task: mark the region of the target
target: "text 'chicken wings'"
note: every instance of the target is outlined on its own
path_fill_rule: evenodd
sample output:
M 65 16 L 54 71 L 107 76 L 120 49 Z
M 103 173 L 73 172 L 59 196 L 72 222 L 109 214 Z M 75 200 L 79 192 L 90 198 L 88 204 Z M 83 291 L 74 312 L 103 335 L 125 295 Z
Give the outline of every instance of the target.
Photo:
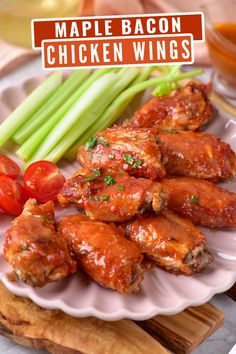
M 173 130 L 176 131 L 191 130 L 193 131 L 202 128 L 211 119 L 213 110 L 208 97 L 209 86 L 195 82 L 191 82 L 179 89 L 169 96 L 155 97 L 146 104 L 137 112 L 131 120 L 125 120 L 124 125 L 150 128 L 154 128 L 156 132 L 161 131 L 169 131 Z
M 78 207 L 84 210 L 89 217 L 95 220 L 120 222 L 125 221 L 138 213 L 146 209 L 152 209 L 158 213 L 166 204 L 166 196 L 163 192 L 160 184 L 147 179 L 130 177 L 127 173 L 122 171 L 117 173 L 115 170 L 94 168 L 95 169 L 84 169 L 80 170 L 70 179 L 65 183 L 64 187 L 58 197 L 59 202 L 63 206 L 69 203 L 73 203 Z
M 214 184 L 207 181 L 184 177 L 174 178 L 165 179 L 162 184 L 169 197 L 168 206 L 173 212 L 192 221 L 194 224 L 213 228 L 222 227 L 236 227 L 236 194 L 227 191 Z
M 12 266 L 19 278 L 25 282 L 34 286 L 42 286 L 49 282 L 59 280 L 76 271 L 76 262 L 71 258 L 67 244 L 65 240 L 55 229 L 54 202 L 49 202 L 39 206 L 35 200 L 29 199 L 25 206 L 23 213 L 15 219 L 6 233 L 6 238 L 4 248 L 4 254 L 5 258 Z
M 163 156 L 166 161 L 165 167 L 168 174 L 173 175 L 179 175 L 209 180 L 213 182 L 218 182 L 230 179 L 236 174 L 236 156 L 230 145 L 220 140 L 220 138 L 210 134 L 190 132 L 181 132 L 177 134 L 161 133 L 158 136 Z
M 164 210 L 160 215 L 141 215 L 137 217 L 135 221 L 129 224 L 126 228 L 126 232 L 130 240 L 136 242 L 142 252 L 152 259 L 160 267 L 170 272 L 177 274 L 181 274 L 192 275 L 203 271 L 206 267 L 213 259 L 205 244 L 204 235 L 188 220 L 180 218 L 168 210 Z
M 113 224 L 106 224 L 102 222 L 93 221 L 84 215 L 74 215 L 64 217 L 60 224 L 60 231 L 67 241 L 70 247 L 75 254 L 85 272 L 98 283 L 104 287 L 108 288 L 115 289 L 122 293 L 138 291 L 143 277 L 143 271 L 141 263 L 143 258 L 142 254 L 137 245 L 124 237 L 124 233 L 122 229 L 117 227 Z
M 111 168 L 118 170 L 124 170 L 133 176 L 146 178 L 154 180 L 163 177 L 166 173 L 161 161 L 161 151 L 156 141 L 155 134 L 148 129 L 134 128 L 123 128 L 119 126 L 115 126 L 100 133 L 94 138 L 92 138 L 78 150 L 77 158 L 82 166 L 90 168 L 94 167 Z

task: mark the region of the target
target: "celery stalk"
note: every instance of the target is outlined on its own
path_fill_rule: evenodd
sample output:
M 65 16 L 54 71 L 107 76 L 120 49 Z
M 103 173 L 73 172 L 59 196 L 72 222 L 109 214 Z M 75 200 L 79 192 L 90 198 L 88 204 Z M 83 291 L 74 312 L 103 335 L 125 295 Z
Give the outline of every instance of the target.
M 81 117 L 76 124 L 72 128 L 46 157 L 46 159 L 55 163 L 59 161 L 63 157 L 65 153 L 73 144 L 84 131 L 90 126 L 92 126 L 97 123 L 97 120 L 99 120 L 100 115 L 112 101 L 116 97 L 134 80 L 138 73 L 137 69 L 133 68 L 126 68 L 118 74 L 120 76 L 119 80 L 112 86 L 110 88 L 107 94 L 109 102 L 107 101 L 105 106 L 103 110 L 98 111 L 97 107 L 95 112 L 88 112 L 87 117 Z M 90 122 L 88 122 L 88 117 Z
M 114 117 L 114 123 L 119 116 L 119 112 L 111 111 L 110 106 L 103 113 L 101 117 L 88 129 L 70 149 L 65 155 L 66 160 L 70 162 L 74 160 L 77 151 L 79 147 L 85 143 L 90 137 L 97 134 L 98 132 L 103 130 L 109 127 L 110 125 L 106 123 L 106 118 L 110 115 Z M 155 67 L 151 66 L 149 67 L 144 67 L 143 69 L 134 81 L 133 80 L 132 86 L 133 86 L 148 79 Z M 126 107 L 127 107 L 130 102 L 131 102 L 135 95 L 130 95 L 129 99 L 127 99 L 125 108 Z M 103 116 L 105 116 L 104 123 L 105 124 L 101 124 L 101 120 Z M 118 96 L 114 102 L 120 98 Z
M 161 83 L 166 82 L 175 82 L 191 77 L 197 76 L 202 74 L 203 70 L 195 70 L 190 72 L 184 73 L 174 73 L 174 77 L 171 73 L 166 76 L 159 77 L 146 81 L 137 84 L 132 86 L 120 94 L 112 104 L 108 107 L 104 113 L 99 119 L 84 135 L 80 137 L 76 144 L 67 152 L 66 157 L 67 161 L 72 161 L 75 157 L 78 147 L 84 144 L 91 136 L 95 135 L 98 131 L 102 131 L 112 125 L 120 116 L 135 95 L 144 90 L 152 86 L 155 86 Z M 70 139 L 69 135 L 67 139 Z
M 43 124 L 48 121 L 52 115 L 74 92 L 79 86 L 90 74 L 91 70 L 77 70 L 71 74 L 67 80 L 59 87 L 57 89 L 50 97 L 30 118 L 30 119 L 25 122 L 17 131 L 13 136 L 12 140 L 19 145 L 21 145 Z
M 13 135 L 29 118 L 40 106 L 45 99 L 51 93 L 61 84 L 62 80 L 62 76 L 61 72 L 56 72 L 48 77 L 19 105 L 0 126 L 0 146 L 1 146 L 10 139 Z
M 51 131 L 30 160 L 30 162 L 37 160 L 45 159 L 45 158 L 50 152 L 60 141 L 67 133 L 71 129 L 72 129 L 76 122 L 83 121 L 80 128 L 85 130 L 91 125 L 98 114 L 102 110 L 110 103 L 110 91 L 115 83 L 119 78 L 118 74 L 113 73 L 109 73 L 104 75 L 94 82 L 88 89 L 77 101 L 63 117 L 58 123 Z
M 94 82 L 103 75 L 110 72 L 113 72 L 113 69 L 108 68 L 104 68 L 95 71 L 74 93 L 51 117 L 48 121 L 44 124 L 32 135 L 26 141 L 16 152 L 19 157 L 26 161 L 33 155 L 42 142 L 50 132 L 63 117 L 70 109 L 80 97 L 92 84 Z

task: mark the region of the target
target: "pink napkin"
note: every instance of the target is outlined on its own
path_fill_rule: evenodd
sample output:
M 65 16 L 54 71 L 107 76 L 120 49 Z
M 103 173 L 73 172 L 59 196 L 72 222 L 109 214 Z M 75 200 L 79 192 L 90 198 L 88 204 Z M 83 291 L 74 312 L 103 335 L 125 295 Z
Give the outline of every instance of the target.
M 187 0 L 131 0 L 133 1 L 125 0 L 120 0 L 116 1 L 112 0 L 84 0 L 81 5 L 80 13 L 84 15 L 89 15 L 93 14 L 98 15 L 113 15 L 128 14 L 151 13 L 174 12 L 182 12 L 189 11 L 189 12 L 202 10 L 202 6 L 214 0 L 197 0 L 193 1 Z M 195 64 L 210 64 L 210 61 L 206 44 L 202 43 L 203 44 L 195 44 Z
M 29 49 L 22 48 L 8 44 L 0 39 L 0 77 L 1 77 L 15 68 L 20 65 L 34 57 L 34 56 L 38 54 Z

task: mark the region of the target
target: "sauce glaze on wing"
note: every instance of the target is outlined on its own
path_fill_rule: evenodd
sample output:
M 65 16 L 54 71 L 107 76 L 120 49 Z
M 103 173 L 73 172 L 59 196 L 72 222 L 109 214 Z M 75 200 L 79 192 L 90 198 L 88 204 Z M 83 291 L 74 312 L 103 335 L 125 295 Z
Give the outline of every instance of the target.
M 80 147 L 77 154 L 78 162 L 84 167 L 91 168 L 95 167 L 108 168 L 112 168 L 116 170 L 126 170 L 131 176 L 147 178 L 153 180 L 164 177 L 166 173 L 163 165 L 160 147 L 157 144 L 155 134 L 148 129 L 131 127 L 125 128 L 119 126 L 115 126 L 100 133 L 86 144 Z
M 150 215 L 145 214 L 138 217 L 126 227 L 126 232 L 130 240 L 134 241 L 140 247 L 141 251 L 154 261 L 159 267 L 176 274 L 192 275 L 203 271 L 209 263 L 214 259 L 206 247 L 204 236 L 190 221 L 179 217 L 168 210 L 163 210 L 160 215 Z
M 236 227 L 236 194 L 227 191 L 214 184 L 207 181 L 192 178 L 182 177 L 163 179 L 162 185 L 169 197 L 168 204 L 168 208 L 177 214 L 192 221 L 194 224 L 213 228 L 228 227 Z
M 231 179 L 236 173 L 236 156 L 229 144 L 222 142 L 220 138 L 210 134 L 190 132 L 181 132 L 177 134 L 159 133 L 158 137 L 164 159 L 167 161 L 165 167 L 168 175 L 178 175 L 206 179 L 215 183 Z
M 131 120 L 126 120 L 123 125 L 128 126 L 153 128 L 156 132 L 174 130 L 174 131 L 193 130 L 191 131 L 198 130 L 208 123 L 212 116 L 213 109 L 209 99 L 208 98 L 208 93 L 210 89 L 210 85 L 206 85 L 195 82 L 189 82 L 183 87 L 179 89 L 172 94 L 167 96 L 158 97 L 154 97 L 137 112 Z
M 124 237 L 124 233 L 122 229 L 117 227 L 113 224 L 104 224 L 106 223 L 90 220 L 86 215 L 74 215 L 64 217 L 59 226 L 60 231 L 67 241 L 70 247 L 75 254 L 84 271 L 93 279 L 98 283 L 104 287 L 114 289 L 122 293 L 138 292 L 143 276 L 142 261 L 143 257 L 141 252 L 137 245 Z
M 166 196 L 163 192 L 160 183 L 154 182 L 150 180 L 141 178 L 135 178 L 122 171 L 118 172 L 111 169 L 103 169 L 96 168 L 92 169 L 84 169 L 80 170 L 70 179 L 65 183 L 64 187 L 58 197 L 60 204 L 64 206 L 70 203 L 74 203 L 78 207 L 84 210 L 91 219 L 110 222 L 119 222 L 126 221 L 138 213 L 142 212 L 146 209 L 152 209 L 158 213 L 166 204 Z
M 15 219 L 6 233 L 6 238 L 4 246 L 4 255 L 7 262 L 9 262 L 20 279 L 33 286 L 42 286 L 50 282 L 59 280 L 75 272 L 77 267 L 75 261 L 71 258 L 67 244 L 63 237 L 57 232 L 55 227 L 54 206 L 54 202 L 49 202 L 39 206 L 35 200 L 30 199 L 27 202 L 21 215 Z

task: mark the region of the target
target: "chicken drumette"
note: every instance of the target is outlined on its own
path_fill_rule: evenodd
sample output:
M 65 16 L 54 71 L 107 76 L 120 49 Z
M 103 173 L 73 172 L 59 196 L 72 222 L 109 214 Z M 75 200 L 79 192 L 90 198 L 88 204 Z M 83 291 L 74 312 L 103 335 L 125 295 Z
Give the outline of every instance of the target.
M 78 151 L 77 158 L 82 166 L 90 168 L 94 167 L 113 168 L 117 170 L 124 170 L 136 177 L 141 177 L 151 179 L 153 180 L 165 176 L 165 170 L 161 160 L 162 160 L 160 147 L 157 144 L 155 134 L 148 129 L 131 127 L 129 128 L 124 128 L 117 125 L 98 134 L 95 138 L 91 138 L 85 145 L 80 147 Z
M 136 218 L 137 219 L 126 226 L 126 233 L 130 240 L 134 241 L 140 247 L 141 251 L 154 261 L 156 265 L 170 272 L 177 274 L 181 274 L 192 275 L 203 271 L 209 263 L 214 259 L 206 247 L 204 236 L 190 221 L 180 218 L 168 210 L 163 210 L 160 215 L 141 215 Z
M 139 111 L 135 113 L 134 117 L 124 122 L 125 126 L 129 126 L 153 128 L 156 131 L 170 131 L 197 130 L 203 127 L 211 119 L 213 110 L 210 102 L 208 98 L 209 86 L 195 82 L 191 82 L 179 89 L 169 96 L 155 97 L 142 107 Z
M 165 179 L 162 183 L 162 185 L 168 195 L 168 208 L 177 214 L 190 220 L 197 225 L 205 226 L 213 228 L 222 227 L 236 227 L 236 194 L 227 191 L 214 184 L 207 181 L 184 177 L 172 178 Z
M 232 178 L 236 172 L 236 156 L 230 145 L 220 140 L 220 138 L 210 134 L 190 132 L 181 132 L 176 134 L 164 133 L 160 133 L 158 137 L 164 160 L 167 161 L 165 167 L 168 175 L 179 175 L 209 180 L 213 182 L 221 182 Z
M 25 206 L 23 213 L 15 219 L 6 233 L 6 238 L 4 248 L 4 255 L 7 262 L 9 262 L 20 279 L 29 284 L 35 286 L 42 286 L 50 282 L 62 279 L 70 274 L 75 272 L 77 267 L 75 262 L 71 257 L 66 241 L 56 230 L 54 212 L 54 202 L 49 202 L 39 206 L 35 200 L 29 199 Z
M 158 213 L 166 204 L 166 196 L 160 184 L 147 179 L 130 177 L 127 173 L 122 171 L 118 172 L 111 169 L 103 169 L 96 168 L 92 169 L 83 169 L 78 171 L 72 178 L 67 181 L 58 197 L 60 204 L 64 206 L 70 203 L 74 203 L 78 207 L 84 210 L 89 217 L 95 220 L 120 222 L 125 221 L 138 213 L 146 209 L 152 209 Z
M 117 227 L 113 224 L 104 224 L 106 223 L 90 220 L 86 215 L 74 215 L 64 217 L 60 224 L 60 231 L 67 241 L 69 246 L 85 272 L 98 283 L 104 287 L 114 289 L 122 293 L 127 293 L 139 291 L 140 283 L 143 278 L 143 268 L 141 263 L 143 258 L 142 254 L 138 246 L 124 237 L 124 233 L 122 229 Z

